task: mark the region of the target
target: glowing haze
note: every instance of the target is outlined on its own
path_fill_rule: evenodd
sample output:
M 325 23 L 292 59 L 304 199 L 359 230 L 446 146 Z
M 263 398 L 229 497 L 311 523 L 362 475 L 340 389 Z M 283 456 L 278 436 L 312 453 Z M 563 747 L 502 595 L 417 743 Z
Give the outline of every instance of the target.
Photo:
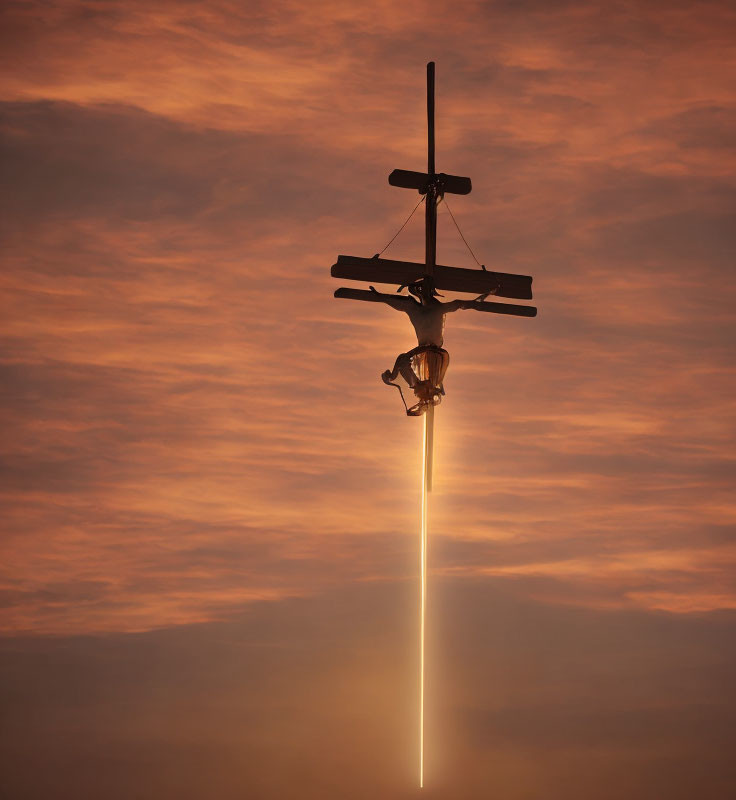
M 411 797 L 416 773 L 418 554 L 421 423 L 403 418 L 397 395 L 377 378 L 412 341 L 408 322 L 390 309 L 333 300 L 329 267 L 338 253 L 369 256 L 384 247 L 417 198 L 387 185 L 390 170 L 425 168 L 424 64 L 437 62 L 437 168 L 473 178 L 473 193 L 450 203 L 476 253 L 489 268 L 534 275 L 537 320 L 456 313 L 447 323 L 447 399 L 437 412 L 429 571 L 425 795 L 459 798 L 724 798 L 733 789 L 734 700 L 734 388 L 735 12 L 727 2 L 221 2 L 7 2 L 2 12 L 2 195 L 3 413 L 0 673 L 4 707 L 0 769 L 12 797 L 300 798 Z M 440 206 L 438 260 L 469 268 L 473 262 Z M 386 254 L 420 259 L 424 233 L 419 215 Z

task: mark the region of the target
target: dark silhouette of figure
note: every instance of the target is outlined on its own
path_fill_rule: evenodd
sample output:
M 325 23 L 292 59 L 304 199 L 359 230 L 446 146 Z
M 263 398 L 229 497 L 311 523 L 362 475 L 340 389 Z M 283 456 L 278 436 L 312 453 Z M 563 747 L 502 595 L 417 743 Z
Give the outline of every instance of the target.
M 444 394 L 443 381 L 449 362 L 449 354 L 443 348 L 443 335 L 446 314 L 465 308 L 474 308 L 475 301 L 456 300 L 448 302 L 439 301 L 429 286 L 420 281 L 407 287 L 411 296 L 399 296 L 379 293 L 371 285 L 370 290 L 391 307 L 407 314 L 416 332 L 418 343 L 417 347 L 397 357 L 393 369 L 385 371 L 381 376 L 384 383 L 396 386 L 393 382 L 400 374 L 420 402 L 407 412 L 415 416 L 423 413 L 427 405 L 436 405 Z M 484 299 L 484 294 L 476 300 Z
M 370 302 L 382 302 L 408 315 L 417 335 L 418 347 L 397 356 L 393 369 L 382 372 L 382 381 L 399 389 L 408 415 L 418 416 L 432 409 L 444 395 L 443 379 L 449 363 L 449 354 L 442 348 L 445 314 L 464 309 L 527 317 L 536 317 L 537 309 L 531 306 L 484 301 L 487 295 L 532 300 L 531 276 L 491 272 L 477 260 L 453 216 L 454 223 L 481 270 L 450 267 L 437 264 L 437 205 L 448 194 L 468 195 L 472 190 L 471 178 L 438 173 L 435 167 L 435 144 L 434 61 L 427 64 L 427 172 L 393 170 L 389 176 L 390 185 L 419 192 L 422 197 L 400 229 L 383 249 L 371 259 L 340 254 L 330 270 L 333 277 L 399 285 L 399 291 L 408 286 L 410 297 L 379 293 L 372 285 L 370 291 L 340 287 L 335 292 L 335 297 Z M 402 231 L 423 201 L 425 210 L 425 258 L 421 263 L 384 259 L 380 257 Z M 473 300 L 438 301 L 435 289 L 437 285 L 449 291 L 483 293 Z M 402 384 L 395 382 L 399 376 L 412 390 L 418 402 L 410 408 L 406 404 Z

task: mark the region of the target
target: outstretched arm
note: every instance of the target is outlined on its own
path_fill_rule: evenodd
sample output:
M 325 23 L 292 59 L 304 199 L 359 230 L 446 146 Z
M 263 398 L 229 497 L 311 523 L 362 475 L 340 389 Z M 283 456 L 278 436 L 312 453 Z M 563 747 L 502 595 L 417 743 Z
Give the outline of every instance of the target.
M 369 287 L 371 294 L 376 295 L 375 300 L 382 302 L 397 310 L 407 312 L 410 307 L 417 302 L 410 297 L 395 295 L 378 292 L 373 286 Z
M 382 302 L 397 310 L 403 311 L 408 313 L 412 310 L 413 306 L 418 304 L 411 298 L 381 293 L 371 287 L 371 291 L 343 287 L 338 289 L 334 292 L 334 296 L 338 298 L 351 299 L 372 302 Z
M 474 301 L 454 300 L 442 304 L 442 311 L 445 313 L 454 312 L 461 309 L 469 308 L 473 308 Z
M 459 300 L 441 304 L 443 312 L 455 311 L 461 309 L 470 309 L 478 311 L 498 313 L 502 314 L 527 317 L 535 317 L 537 313 L 536 307 L 508 303 L 488 302 L 482 300 L 482 298 L 468 301 Z
M 456 300 L 441 304 L 445 313 L 453 312 L 462 309 L 478 309 L 478 303 L 483 302 L 490 292 L 482 294 L 472 300 Z

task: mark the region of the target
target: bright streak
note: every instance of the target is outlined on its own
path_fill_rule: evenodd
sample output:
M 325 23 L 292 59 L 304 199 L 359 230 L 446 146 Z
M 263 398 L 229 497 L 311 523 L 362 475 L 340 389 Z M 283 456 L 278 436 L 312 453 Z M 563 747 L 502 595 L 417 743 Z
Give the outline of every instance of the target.
M 421 537 L 420 560 L 421 588 L 420 639 L 420 766 L 419 786 L 423 789 L 424 779 L 424 707 L 425 673 L 425 632 L 427 581 L 427 542 L 428 520 L 428 494 L 431 490 L 432 484 L 433 439 L 434 407 L 430 406 L 425 413 L 424 418 L 422 495 L 421 504 Z

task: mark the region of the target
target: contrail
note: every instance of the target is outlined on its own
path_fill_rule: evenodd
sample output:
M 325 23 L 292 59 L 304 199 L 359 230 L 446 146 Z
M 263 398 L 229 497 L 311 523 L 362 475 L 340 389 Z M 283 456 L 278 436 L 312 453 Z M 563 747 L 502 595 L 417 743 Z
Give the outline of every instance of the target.
M 427 580 L 427 542 L 428 520 L 428 495 L 432 488 L 433 437 L 434 425 L 434 407 L 430 405 L 424 415 L 423 456 L 423 466 L 421 512 L 421 536 L 420 559 L 421 591 L 420 636 L 420 766 L 419 786 L 423 789 L 424 777 L 424 713 L 425 667 L 425 635 Z

